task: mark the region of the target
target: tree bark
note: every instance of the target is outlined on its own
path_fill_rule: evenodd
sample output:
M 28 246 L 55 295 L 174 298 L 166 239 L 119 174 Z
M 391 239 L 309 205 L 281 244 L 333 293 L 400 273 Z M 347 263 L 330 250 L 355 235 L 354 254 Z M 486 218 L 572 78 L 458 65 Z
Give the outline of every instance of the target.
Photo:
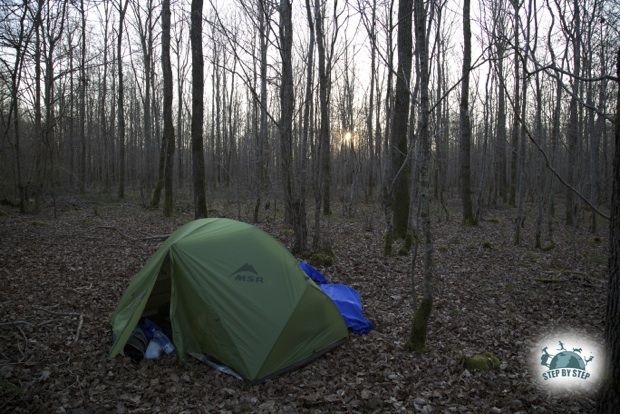
M 86 184 L 86 133 L 85 129 L 86 121 L 85 113 L 86 109 L 86 91 L 87 87 L 86 72 L 86 12 L 84 4 L 84 0 L 80 0 L 81 30 L 81 46 L 80 79 L 80 107 L 79 111 L 80 123 L 81 162 L 80 163 L 80 185 L 79 183 L 80 192 L 84 193 Z
M 291 4 L 289 0 L 280 0 L 279 12 L 280 18 L 279 32 L 280 38 L 280 52 L 282 63 L 280 95 L 280 102 L 281 112 L 279 129 L 280 135 L 280 161 L 285 202 L 291 214 L 291 221 L 295 237 L 295 242 L 293 248 L 293 252 L 303 252 L 306 248 L 307 231 L 306 224 L 306 215 L 300 200 L 294 199 L 292 181 L 292 133 L 294 106 L 294 90 L 293 77 L 292 54 L 293 32 L 291 14 Z
M 518 143 L 517 166 L 517 186 L 516 191 L 517 213 L 514 224 L 515 226 L 513 242 L 515 245 L 519 245 L 521 241 L 521 232 L 525 218 L 524 214 L 525 190 L 525 163 L 527 154 L 526 151 L 525 121 L 527 101 L 527 87 L 528 81 L 526 64 L 529 52 L 530 32 L 530 19 L 532 11 L 532 7 L 531 0 L 527 9 L 526 28 L 526 33 L 524 43 L 528 45 L 525 51 L 525 55 L 523 65 L 523 75 L 521 79 L 521 86 L 522 90 L 521 97 L 520 115 L 519 116 L 522 121 L 518 129 Z M 518 11 L 515 17 L 518 29 Z
M 265 165 L 265 148 L 267 144 L 268 136 L 268 118 L 267 107 L 268 103 L 267 88 L 267 73 L 268 65 L 267 56 L 268 48 L 269 22 L 264 0 L 258 0 L 259 26 L 260 50 L 260 119 L 259 132 L 257 138 L 257 150 L 258 154 L 257 165 L 258 181 L 256 191 L 256 199 L 254 211 L 254 222 L 258 222 L 262 196 L 266 191 L 267 176 Z M 313 40 L 313 30 L 311 26 L 311 43 Z M 311 64 L 309 63 L 309 70 L 311 70 Z M 302 168 L 302 175 L 304 171 Z
M 608 265 L 608 291 L 606 313 L 606 326 L 605 333 L 608 369 L 606 381 L 603 387 L 597 409 L 598 414 L 611 414 L 616 413 L 620 404 L 620 92 L 619 90 L 616 105 L 615 136 L 615 149 L 613 165 L 612 199 L 610 209 L 611 216 L 609 241 L 610 255 Z M 620 49 L 617 50 L 617 75 L 620 79 Z
M 423 293 L 419 306 L 415 307 L 410 336 L 405 346 L 409 351 L 425 352 L 428 326 L 433 304 L 433 248 L 430 213 L 430 173 L 429 166 L 431 154 L 431 147 L 429 129 L 429 86 L 428 41 L 426 37 L 426 14 L 423 0 L 415 0 L 415 25 L 417 62 L 419 66 L 420 84 L 420 109 L 418 123 L 418 136 L 420 148 L 419 172 L 420 178 L 419 204 L 420 208 L 420 240 L 423 247 L 424 274 Z M 413 304 L 417 302 L 416 293 L 414 287 L 414 277 L 417 254 L 412 254 L 410 275 L 412 286 Z
M 117 41 L 118 88 L 118 106 L 117 111 L 118 121 L 118 135 L 120 151 L 119 157 L 120 157 L 119 175 L 118 198 L 123 199 L 125 195 L 125 180 L 126 158 L 125 129 L 124 91 L 123 70 L 122 47 L 122 39 L 124 20 L 129 1 L 125 0 L 124 5 L 119 1 L 119 29 Z
M 204 105 L 204 60 L 202 50 L 202 18 L 203 0 L 192 0 L 191 7 L 191 19 L 190 36 L 192 59 L 192 107 L 191 130 L 192 166 L 192 171 L 194 202 L 194 215 L 195 219 L 207 217 L 205 186 L 205 173 L 203 139 Z
M 161 59 L 162 63 L 163 85 L 163 140 L 166 144 L 166 148 L 164 174 L 164 188 L 165 194 L 163 212 L 164 216 L 169 217 L 173 215 L 173 175 L 175 142 L 172 115 L 173 86 L 171 62 L 170 59 L 170 43 L 171 39 L 170 30 L 170 20 L 171 16 L 170 5 L 170 0 L 162 0 L 162 55 Z
M 321 193 L 323 214 L 328 216 L 331 212 L 330 197 L 331 172 L 330 147 L 330 139 L 331 129 L 330 124 L 329 101 L 330 75 L 329 70 L 332 68 L 327 68 L 325 36 L 323 24 L 324 17 L 322 13 L 320 0 L 315 0 L 315 10 L 316 36 L 318 56 L 319 91 L 320 111 L 319 150 L 320 168 L 320 181 L 319 188 Z
M 521 83 L 520 78 L 519 35 L 519 9 L 521 4 L 519 0 L 510 0 L 513 6 L 514 44 L 514 79 L 513 118 L 511 134 L 512 147 L 511 150 L 511 166 L 510 164 L 511 174 L 509 204 L 514 207 L 516 204 L 517 179 L 518 169 L 518 156 L 519 134 L 519 124 L 517 120 L 520 115 L 520 93 Z
M 508 202 L 506 164 L 506 141 L 507 137 L 506 122 L 506 104 L 505 89 L 504 60 L 506 49 L 504 34 L 505 12 L 502 8 L 501 3 L 494 5 L 494 16 L 495 21 L 494 30 L 494 34 L 497 37 L 495 41 L 496 67 L 498 82 L 497 114 L 496 137 L 495 160 L 496 183 L 495 186 L 497 196 L 501 198 L 504 204 Z
M 464 0 L 463 5 L 463 23 L 464 53 L 462 71 L 461 93 L 460 106 L 460 154 L 461 184 L 462 218 L 464 225 L 477 225 L 473 211 L 471 191 L 471 169 L 470 165 L 471 161 L 471 123 L 469 113 L 469 84 L 471 60 L 471 39 L 470 16 L 470 0 Z
M 392 177 L 391 190 L 392 197 L 393 237 L 405 239 L 407 237 L 409 214 L 409 190 L 410 168 L 407 159 L 408 145 L 407 136 L 410 96 L 410 81 L 412 61 L 412 18 L 413 0 L 399 0 L 397 38 L 398 60 L 394 107 L 392 114 L 392 122 L 390 133 Z
M 577 101 L 580 95 L 581 82 L 576 78 L 580 76 L 581 60 L 581 30 L 580 7 L 579 0 L 573 0 L 573 18 L 575 27 L 572 34 L 573 52 L 573 68 L 572 91 L 569 107 L 569 116 L 567 136 L 568 146 L 568 184 L 575 187 L 575 173 L 577 170 L 577 147 L 580 133 L 579 130 L 579 117 Z M 573 192 L 567 189 L 566 198 L 565 225 L 571 226 L 575 224 L 575 201 Z

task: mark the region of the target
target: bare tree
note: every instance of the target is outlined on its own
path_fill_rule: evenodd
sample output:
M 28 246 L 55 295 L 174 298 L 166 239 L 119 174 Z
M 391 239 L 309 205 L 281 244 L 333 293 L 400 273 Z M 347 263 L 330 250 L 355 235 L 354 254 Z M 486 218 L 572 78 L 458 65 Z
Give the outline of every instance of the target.
M 166 143 L 164 175 L 164 184 L 165 194 L 163 212 L 164 216 L 169 217 L 173 215 L 173 175 L 175 144 L 174 131 L 172 116 L 173 84 L 171 63 L 170 58 L 171 25 L 170 20 L 171 16 L 170 5 L 170 0 L 162 0 L 162 53 L 161 57 L 163 80 L 163 122 L 164 124 L 162 141 Z
M 147 0 L 143 5 L 139 2 L 131 2 L 134 13 L 139 40 L 142 53 L 144 84 L 144 92 L 142 98 L 143 112 L 143 143 L 144 141 L 143 160 L 145 169 L 142 180 L 142 185 L 150 188 L 153 179 L 152 168 L 150 167 L 153 151 L 153 117 L 152 94 L 154 83 L 155 70 L 153 62 L 154 44 L 154 29 L 157 23 L 158 17 L 154 16 L 155 7 L 153 0 Z
M 309 142 L 313 140 L 313 136 L 311 136 L 311 117 L 313 116 L 314 100 L 313 87 L 314 89 L 314 50 L 316 41 L 312 11 L 311 0 L 305 0 L 306 16 L 309 29 L 309 39 L 307 55 L 306 85 L 305 87 L 303 120 L 300 157 L 300 199 L 303 204 L 303 210 L 305 211 L 306 196 L 308 172 L 308 165 L 307 154 Z M 314 245 L 318 244 L 318 236 L 320 233 L 320 208 L 315 211 Z M 320 205 L 320 196 L 315 196 L 316 204 L 315 209 Z M 263 62 L 261 54 L 261 81 L 262 79 L 262 66 Z M 262 117 L 261 119 L 261 129 L 262 127 Z
M 476 218 L 474 217 L 471 192 L 471 156 L 470 152 L 471 140 L 471 124 L 469 112 L 469 82 L 471 66 L 471 39 L 470 16 L 470 0 L 463 0 L 463 27 L 464 53 L 462 71 L 461 93 L 460 104 L 460 151 L 461 197 L 463 213 L 463 223 L 467 225 L 476 225 Z
M 396 238 L 407 239 L 409 212 L 409 179 L 410 171 L 408 153 L 407 133 L 409 113 L 411 67 L 412 55 L 412 20 L 413 0 L 399 0 L 397 34 L 398 63 L 396 74 L 396 85 L 394 105 L 391 115 L 390 135 L 391 181 L 388 188 L 391 200 L 392 216 L 391 220 L 392 226 L 388 226 L 388 230 L 391 234 L 386 234 L 385 247 L 385 253 L 391 253 L 392 241 Z
M 14 61 L 12 66 L 5 58 L 0 57 L 0 62 L 4 68 L 8 69 L 10 76 L 10 91 L 11 97 L 9 106 L 10 110 L 7 119 L 4 133 L 7 137 L 12 120 L 13 124 L 13 140 L 15 168 L 15 177 L 16 185 L 19 197 L 19 208 L 21 213 L 24 213 L 26 208 L 25 204 L 26 202 L 25 190 L 22 177 L 21 154 L 20 146 L 21 138 L 20 126 L 19 97 L 22 74 L 26 53 L 33 31 L 38 29 L 35 24 L 28 28 L 27 18 L 30 13 L 28 2 L 24 0 L 19 10 L 9 11 L 19 16 L 18 33 L 11 33 L 8 26 L 0 38 L 0 42 L 4 45 L 14 49 Z
M 610 255 L 608 265 L 608 282 L 609 288 L 607 296 L 605 336 L 608 359 L 608 370 L 596 412 L 603 414 L 614 414 L 620 406 L 620 393 L 618 393 L 618 385 L 620 381 L 620 89 L 619 89 L 616 104 L 615 133 L 612 192 L 610 229 L 609 241 Z M 620 87 L 620 49 L 618 49 L 616 57 L 616 70 L 619 88 Z
M 307 232 L 306 223 L 306 215 L 300 200 L 294 198 L 292 179 L 292 134 L 294 107 L 294 95 L 292 53 L 293 33 L 291 4 L 289 0 L 280 0 L 279 8 L 280 22 L 279 26 L 280 48 L 280 55 L 282 60 L 280 94 L 280 108 L 281 112 L 279 125 L 280 143 L 280 162 L 285 202 L 291 214 L 292 225 L 295 235 L 295 243 L 292 251 L 303 252 L 306 247 Z
M 80 192 L 84 193 L 86 182 L 86 101 L 87 86 L 86 71 L 86 51 L 87 47 L 86 40 L 86 11 L 84 3 L 84 0 L 80 0 L 81 32 L 81 51 L 80 74 L 80 110 L 79 108 L 81 153 L 80 174 Z
M 573 19 L 574 29 L 571 33 L 565 25 L 564 26 L 567 35 L 572 42 L 573 54 L 573 68 L 572 91 L 569 109 L 569 115 L 567 136 L 568 148 L 568 184 L 575 187 L 575 177 L 577 157 L 577 148 L 580 132 L 578 106 L 578 101 L 581 91 L 581 81 L 578 79 L 581 73 L 581 17 L 580 4 L 579 0 L 573 0 Z M 576 206 L 573 192 L 567 189 L 566 196 L 566 206 L 565 219 L 566 225 L 573 225 L 575 221 L 574 215 Z
M 331 211 L 330 203 L 331 183 L 331 165 L 330 136 L 331 132 L 329 106 L 329 93 L 331 78 L 329 58 L 326 54 L 326 39 L 324 27 L 323 4 L 322 0 L 315 0 L 315 13 L 316 35 L 318 58 L 319 93 L 320 109 L 319 151 L 320 167 L 319 182 L 320 180 L 319 190 L 321 195 L 323 214 L 328 215 Z
M 262 196 L 266 191 L 267 178 L 265 162 L 265 155 L 268 138 L 268 104 L 267 85 L 268 81 L 267 76 L 268 62 L 267 57 L 269 42 L 270 25 L 269 25 L 271 10 L 268 3 L 264 0 L 258 0 L 258 10 L 260 54 L 260 111 L 259 132 L 257 136 L 257 150 L 258 154 L 257 161 L 258 185 L 256 187 L 256 199 L 254 211 L 254 222 L 258 221 Z M 302 200 L 305 204 L 305 195 Z M 311 64 L 307 70 L 311 70 Z
M 202 18 L 203 0 L 192 0 L 191 9 L 191 20 L 190 35 L 192 59 L 192 108 L 191 131 L 192 165 L 192 173 L 194 201 L 194 214 L 195 218 L 207 217 L 205 186 L 205 174 L 203 140 L 204 106 L 204 61 L 202 49 Z
M 414 278 L 417 255 L 418 243 L 416 243 L 412 257 L 410 275 L 412 286 L 412 299 L 414 306 L 414 314 L 409 338 L 406 344 L 406 348 L 411 351 L 422 352 L 426 349 L 426 340 L 428 323 L 432 309 L 433 299 L 433 289 L 432 285 L 433 273 L 433 248 L 430 213 L 430 170 L 429 165 L 431 157 L 431 146 L 429 130 L 429 68 L 428 45 L 426 26 L 427 16 L 423 0 L 415 0 L 414 6 L 416 51 L 416 61 L 419 67 L 420 83 L 420 103 L 418 123 L 418 132 L 420 148 L 419 174 L 420 178 L 420 189 L 418 193 L 419 199 L 420 234 L 418 238 L 423 246 L 424 277 L 422 298 L 418 306 L 417 301 Z
M 124 21 L 129 0 L 125 0 L 124 4 L 119 0 L 118 6 L 119 14 L 119 25 L 117 37 L 117 56 L 118 78 L 118 106 L 117 110 L 118 122 L 118 135 L 120 151 L 119 183 L 118 190 L 118 197 L 122 199 L 125 195 L 125 180 L 126 158 L 125 127 L 124 89 L 122 49 L 123 44 L 122 37 L 124 29 Z
M 496 195 L 502 198 L 503 204 L 508 202 L 506 163 L 506 141 L 507 137 L 506 124 L 506 113 L 505 80 L 504 63 L 506 51 L 506 36 L 505 32 L 506 16 L 506 3 L 503 1 L 491 1 L 493 23 L 493 32 L 492 34 L 495 47 L 495 60 L 494 64 L 496 69 L 498 82 L 497 113 L 495 163 L 496 163 Z
M 520 111 L 519 118 L 523 121 L 515 125 L 516 130 L 512 132 L 516 138 L 517 145 L 513 149 L 516 153 L 517 180 L 516 195 L 517 210 L 514 225 L 514 232 L 513 243 L 518 246 L 521 241 L 521 232 L 525 218 L 524 213 L 525 191 L 525 159 L 527 155 L 526 148 L 525 123 L 525 119 L 527 103 L 528 82 L 527 71 L 527 57 L 529 53 L 530 31 L 531 26 L 530 21 L 532 10 L 531 0 L 529 0 L 527 11 L 527 17 L 525 26 L 525 37 L 524 41 L 528 46 L 523 57 L 518 49 L 516 50 L 517 58 L 522 59 L 523 77 L 517 72 L 515 75 L 516 82 L 515 87 L 517 90 L 521 87 L 521 102 L 517 105 Z M 515 2 L 515 30 L 520 30 L 520 22 L 518 12 L 520 6 Z M 518 71 L 517 67 L 514 71 Z

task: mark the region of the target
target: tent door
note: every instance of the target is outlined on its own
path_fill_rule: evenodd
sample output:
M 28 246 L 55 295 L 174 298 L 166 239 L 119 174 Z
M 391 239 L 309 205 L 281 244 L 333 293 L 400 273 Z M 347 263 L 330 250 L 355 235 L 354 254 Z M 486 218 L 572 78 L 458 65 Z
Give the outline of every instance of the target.
M 160 326 L 169 337 L 171 331 L 170 314 L 171 279 L 171 266 L 169 256 L 166 256 L 159 273 L 156 281 L 143 312 L 142 317 L 150 319 Z

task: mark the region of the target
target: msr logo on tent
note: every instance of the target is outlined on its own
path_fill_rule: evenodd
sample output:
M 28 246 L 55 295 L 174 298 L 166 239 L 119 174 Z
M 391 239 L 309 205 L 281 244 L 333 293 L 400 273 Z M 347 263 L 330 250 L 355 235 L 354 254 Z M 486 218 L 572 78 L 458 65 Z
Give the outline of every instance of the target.
M 243 282 L 256 283 L 264 283 L 263 277 L 259 276 L 257 272 L 254 267 L 250 263 L 246 263 L 230 275 L 230 277 L 234 277 L 235 281 Z

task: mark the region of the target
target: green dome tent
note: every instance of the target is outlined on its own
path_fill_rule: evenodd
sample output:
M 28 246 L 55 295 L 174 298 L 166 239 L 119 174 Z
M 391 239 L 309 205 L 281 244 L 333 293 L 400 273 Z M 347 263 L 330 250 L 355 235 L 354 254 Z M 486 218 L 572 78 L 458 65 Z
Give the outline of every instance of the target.
M 296 260 L 282 244 L 257 227 L 230 219 L 211 218 L 192 221 L 179 228 L 168 238 L 130 282 L 112 317 L 112 327 L 115 340 L 110 354 L 112 358 L 122 351 L 141 317 L 156 314 L 163 307 L 169 315 L 173 340 L 179 357 L 184 360 L 187 353 L 206 354 L 231 368 L 248 381 L 257 382 L 296 367 L 331 349 L 347 337 L 347 330 L 337 307 L 299 268 Z

